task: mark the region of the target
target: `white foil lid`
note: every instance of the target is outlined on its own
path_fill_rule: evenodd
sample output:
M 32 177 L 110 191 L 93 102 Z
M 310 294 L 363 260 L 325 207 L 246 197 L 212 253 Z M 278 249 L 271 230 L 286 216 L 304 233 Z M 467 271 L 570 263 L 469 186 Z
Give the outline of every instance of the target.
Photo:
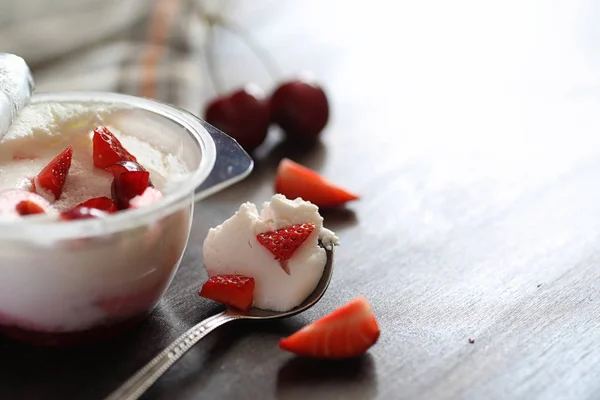
M 20 57 L 13 54 L 5 53 L 0 53 L 0 139 L 3 138 L 12 123 L 17 117 L 22 108 L 27 104 L 34 90 L 34 81 L 30 70 L 25 60 Z

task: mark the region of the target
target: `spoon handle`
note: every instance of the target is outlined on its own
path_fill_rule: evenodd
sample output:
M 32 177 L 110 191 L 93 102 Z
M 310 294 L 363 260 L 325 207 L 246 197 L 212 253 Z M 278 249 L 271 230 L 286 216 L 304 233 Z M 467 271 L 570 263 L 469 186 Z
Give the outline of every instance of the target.
M 188 330 L 143 367 L 134 375 L 109 396 L 104 400 L 136 400 L 177 361 L 202 338 L 221 325 L 239 318 L 239 316 L 228 314 L 226 310 L 202 321 Z

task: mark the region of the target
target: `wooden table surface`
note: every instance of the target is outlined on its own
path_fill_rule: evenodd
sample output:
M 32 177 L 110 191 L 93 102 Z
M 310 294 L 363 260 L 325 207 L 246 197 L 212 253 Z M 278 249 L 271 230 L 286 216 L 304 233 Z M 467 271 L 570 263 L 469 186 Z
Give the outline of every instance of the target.
M 332 284 L 321 302 L 303 315 L 275 323 L 238 322 L 219 329 L 196 346 L 146 394 L 145 399 L 600 399 L 600 27 L 600 5 L 592 0 L 420 1 L 268 1 L 246 2 L 230 8 L 229 17 L 242 23 L 276 60 L 285 77 L 308 68 L 324 82 L 332 102 L 332 119 L 319 145 L 309 150 L 290 149 L 278 142 L 276 132 L 258 153 L 256 169 L 247 180 L 198 204 L 190 244 L 176 279 L 150 320 L 119 340 L 89 349 L 65 351 L 31 349 L 5 341 L 0 342 L 1 399 L 101 399 L 183 331 L 219 309 L 196 295 L 202 278 L 201 244 L 208 229 L 231 215 L 242 201 L 263 202 L 271 196 L 274 169 L 283 155 L 316 169 L 332 180 L 361 194 L 363 199 L 338 212 L 325 214 L 325 223 L 341 237 Z M 369 298 L 383 330 L 380 340 L 362 359 L 344 363 L 308 362 L 278 350 L 278 340 L 358 295 Z M 251 79 L 263 85 L 272 84 L 256 60 L 233 36 L 217 35 L 220 71 L 231 87 Z

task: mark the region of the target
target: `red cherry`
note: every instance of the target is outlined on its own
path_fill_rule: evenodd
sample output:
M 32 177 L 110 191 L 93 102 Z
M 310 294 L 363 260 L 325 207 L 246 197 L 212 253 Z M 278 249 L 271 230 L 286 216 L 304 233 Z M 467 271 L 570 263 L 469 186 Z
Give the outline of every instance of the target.
M 72 220 L 84 219 L 95 218 L 99 218 L 103 217 L 108 214 L 98 209 L 79 206 L 67 211 L 61 213 L 60 218 L 65 221 Z
M 312 140 L 316 139 L 328 122 L 329 116 L 329 107 L 327 97 L 323 89 L 318 85 L 307 80 L 293 80 L 280 85 L 271 96 L 271 121 L 280 126 L 289 138 L 297 140 Z
M 146 171 L 146 169 L 140 164 L 134 161 L 120 161 L 106 168 L 113 174 L 113 178 L 120 174 L 124 172 L 133 171 Z M 150 179 L 148 181 L 148 186 L 154 187 Z
M 205 119 L 208 123 L 221 130 L 238 141 L 238 142 L 246 151 L 250 152 L 263 143 L 266 137 L 270 123 L 270 114 L 268 101 L 259 89 L 253 85 L 247 85 L 247 86 L 234 92 L 227 96 L 217 98 L 208 104 L 205 110 Z
M 119 210 L 127 209 L 129 206 L 129 201 L 140 194 L 141 196 L 148 186 L 149 178 L 149 172 L 145 171 L 128 171 L 118 174 L 113 180 L 111 190 L 112 197 Z

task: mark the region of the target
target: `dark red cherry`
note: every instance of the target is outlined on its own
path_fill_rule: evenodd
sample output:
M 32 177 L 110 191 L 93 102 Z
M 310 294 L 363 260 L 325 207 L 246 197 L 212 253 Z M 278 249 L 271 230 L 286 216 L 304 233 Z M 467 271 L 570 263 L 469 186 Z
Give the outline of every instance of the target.
M 122 173 L 121 173 L 114 177 L 111 187 L 111 196 L 119 210 L 127 209 L 129 206 L 129 201 L 135 197 L 142 194 L 149 185 L 149 171 L 127 171 Z
M 113 178 L 122 173 L 129 171 L 147 171 L 142 165 L 137 162 L 133 161 L 120 161 L 106 168 L 113 174 Z M 148 186 L 154 187 L 150 179 L 148 181 Z
M 263 93 L 255 85 L 247 85 L 247 86 L 234 92 L 228 96 L 218 97 L 208 104 L 205 110 L 205 120 L 210 124 L 237 140 L 240 145 L 248 152 L 250 152 L 262 144 L 266 137 L 270 123 L 270 117 L 269 104 Z
M 79 206 L 70 210 L 60 213 L 60 219 L 65 221 L 72 220 L 84 219 L 95 218 L 99 218 L 107 216 L 107 213 L 95 208 L 91 208 Z
M 282 84 L 275 90 L 271 97 L 270 103 L 271 109 L 271 121 L 280 126 L 289 138 L 296 140 L 313 140 L 317 138 L 327 124 L 329 117 L 329 106 L 327 97 L 324 91 L 319 85 L 308 80 L 294 80 Z

